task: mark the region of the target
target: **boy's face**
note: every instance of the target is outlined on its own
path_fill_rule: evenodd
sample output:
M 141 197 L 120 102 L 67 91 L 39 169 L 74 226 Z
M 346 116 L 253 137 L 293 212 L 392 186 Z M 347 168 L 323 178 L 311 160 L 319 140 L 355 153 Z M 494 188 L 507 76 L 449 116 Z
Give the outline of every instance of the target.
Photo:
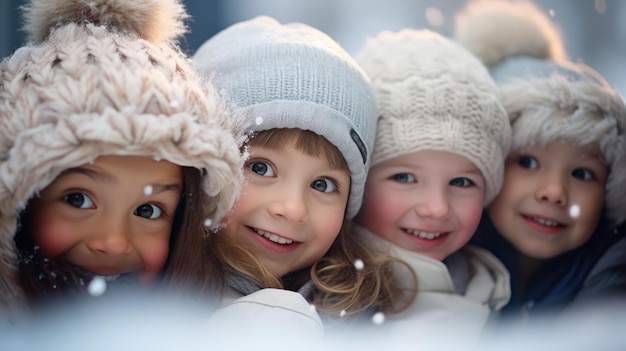
M 291 144 L 277 150 L 256 146 L 250 146 L 250 159 L 245 163 L 244 173 L 247 179 L 242 193 L 227 220 L 227 225 L 221 234 L 229 235 L 234 242 L 250 250 L 260 259 L 268 271 L 277 277 L 309 266 L 324 256 L 336 238 L 342 226 L 350 188 L 350 176 L 347 171 L 331 167 L 325 159 L 309 156 Z
M 441 261 L 465 245 L 474 233 L 480 220 L 485 189 L 485 183 L 480 171 L 466 158 L 450 152 L 428 150 L 400 156 L 376 165 L 369 172 L 365 190 L 363 206 L 355 220 L 376 234 L 405 249 L 425 255 Z
M 507 160 L 503 188 L 489 207 L 489 214 L 497 230 L 524 255 L 538 259 L 549 259 L 579 247 L 587 241 L 594 231 L 599 221 L 603 205 L 607 170 L 597 146 L 581 146 L 557 140 L 542 147 L 534 147 L 512 152 Z
M 157 276 L 167 259 L 172 223 L 182 190 L 181 167 L 166 161 L 156 161 L 147 157 L 101 156 L 93 163 L 66 170 L 60 175 L 33 200 L 30 222 L 33 238 L 45 256 L 63 260 L 92 273 L 100 275 L 114 275 L 132 272 L 139 274 L 140 280 L 147 283 Z

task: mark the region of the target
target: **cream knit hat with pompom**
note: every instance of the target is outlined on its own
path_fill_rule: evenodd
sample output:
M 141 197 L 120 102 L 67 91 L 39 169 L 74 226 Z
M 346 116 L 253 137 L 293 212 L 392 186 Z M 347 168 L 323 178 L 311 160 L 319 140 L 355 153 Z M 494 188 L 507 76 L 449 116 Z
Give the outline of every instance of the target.
M 13 240 L 19 216 L 30 198 L 50 184 L 62 171 L 88 163 L 103 155 L 123 155 L 142 156 L 166 160 L 179 165 L 199 168 L 203 174 L 203 187 L 211 200 L 206 205 L 206 214 L 215 224 L 225 215 L 235 201 L 240 189 L 242 162 L 237 142 L 229 124 L 229 117 L 214 91 L 201 85 L 187 59 L 176 45 L 175 39 L 186 30 L 182 21 L 188 16 L 178 0 L 33 0 L 25 7 L 26 27 L 30 35 L 30 42 L 0 63 L 0 307 L 11 307 L 18 298 L 16 275 L 17 257 Z
M 507 116 L 501 104 L 498 90 L 484 65 L 466 49 L 451 40 L 431 31 L 406 29 L 396 33 L 384 32 L 369 40 L 365 47 L 357 56 L 357 60 L 372 79 L 379 103 L 379 117 L 374 152 L 372 156 L 372 166 L 395 157 L 424 150 L 448 151 L 465 157 L 481 171 L 486 184 L 484 205 L 488 205 L 502 187 L 505 158 L 509 149 L 511 132 Z

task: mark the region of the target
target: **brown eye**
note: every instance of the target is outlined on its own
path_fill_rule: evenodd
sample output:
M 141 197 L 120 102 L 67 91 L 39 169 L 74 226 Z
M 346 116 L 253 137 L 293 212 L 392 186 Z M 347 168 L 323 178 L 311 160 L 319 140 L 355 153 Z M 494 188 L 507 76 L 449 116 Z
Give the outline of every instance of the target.
M 157 206 L 153 204 L 144 204 L 140 206 L 134 211 L 134 214 L 140 217 L 150 219 L 155 219 L 161 217 L 162 213 L 162 210 Z
M 65 202 L 69 204 L 70 206 L 83 209 L 94 208 L 94 205 L 92 200 L 86 195 L 82 193 L 72 193 L 67 195 L 63 198 Z

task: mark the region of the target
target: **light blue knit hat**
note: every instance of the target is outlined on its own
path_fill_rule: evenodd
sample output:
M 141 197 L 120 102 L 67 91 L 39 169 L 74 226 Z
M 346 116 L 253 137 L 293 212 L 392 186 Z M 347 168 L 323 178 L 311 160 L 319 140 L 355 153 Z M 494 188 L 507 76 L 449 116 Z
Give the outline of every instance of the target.
M 374 92 L 366 75 L 360 67 L 333 39 L 316 29 L 300 23 L 282 25 L 270 17 L 259 17 L 235 24 L 219 33 L 203 44 L 192 58 L 200 74 L 211 78 L 214 85 L 233 105 L 236 111 L 245 115 L 245 132 L 268 130 L 276 128 L 295 128 L 312 131 L 324 137 L 337 147 L 345 159 L 351 172 L 351 188 L 346 213 L 348 219 L 354 217 L 360 208 L 375 135 L 377 108 Z

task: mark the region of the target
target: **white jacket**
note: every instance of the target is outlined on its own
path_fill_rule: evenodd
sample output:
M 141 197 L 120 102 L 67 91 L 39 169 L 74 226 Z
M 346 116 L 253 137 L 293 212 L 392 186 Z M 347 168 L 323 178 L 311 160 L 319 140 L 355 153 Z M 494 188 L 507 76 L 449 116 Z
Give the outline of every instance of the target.
M 455 292 L 450 272 L 444 263 L 426 256 L 403 249 L 359 226 L 355 225 L 354 230 L 361 239 L 367 241 L 371 247 L 387 252 L 407 263 L 416 273 L 418 281 L 418 293 L 416 299 L 409 309 L 400 314 L 387 316 L 384 322 L 374 328 L 382 334 L 374 333 L 373 341 L 381 340 L 382 345 L 388 346 L 390 342 L 404 345 L 427 346 L 441 348 L 455 347 L 466 348 L 470 345 L 477 342 L 489 318 L 497 316 L 497 312 L 510 300 L 510 275 L 501 262 L 484 249 L 467 246 L 460 251 L 467 259 L 473 273 L 468 282 L 464 295 L 460 295 Z M 401 277 L 409 272 L 397 270 Z M 412 282 L 408 276 L 401 281 Z
M 314 345 L 318 345 L 322 338 L 324 329 L 321 319 L 313 306 L 309 304 L 303 296 L 296 292 L 288 290 L 265 288 L 248 295 L 243 296 L 231 289 L 221 302 L 223 306 L 213 314 L 207 324 L 207 330 L 211 338 L 219 344 L 226 345 L 235 349 L 264 349 L 272 344 L 293 345 L 302 343 L 314 349 Z

